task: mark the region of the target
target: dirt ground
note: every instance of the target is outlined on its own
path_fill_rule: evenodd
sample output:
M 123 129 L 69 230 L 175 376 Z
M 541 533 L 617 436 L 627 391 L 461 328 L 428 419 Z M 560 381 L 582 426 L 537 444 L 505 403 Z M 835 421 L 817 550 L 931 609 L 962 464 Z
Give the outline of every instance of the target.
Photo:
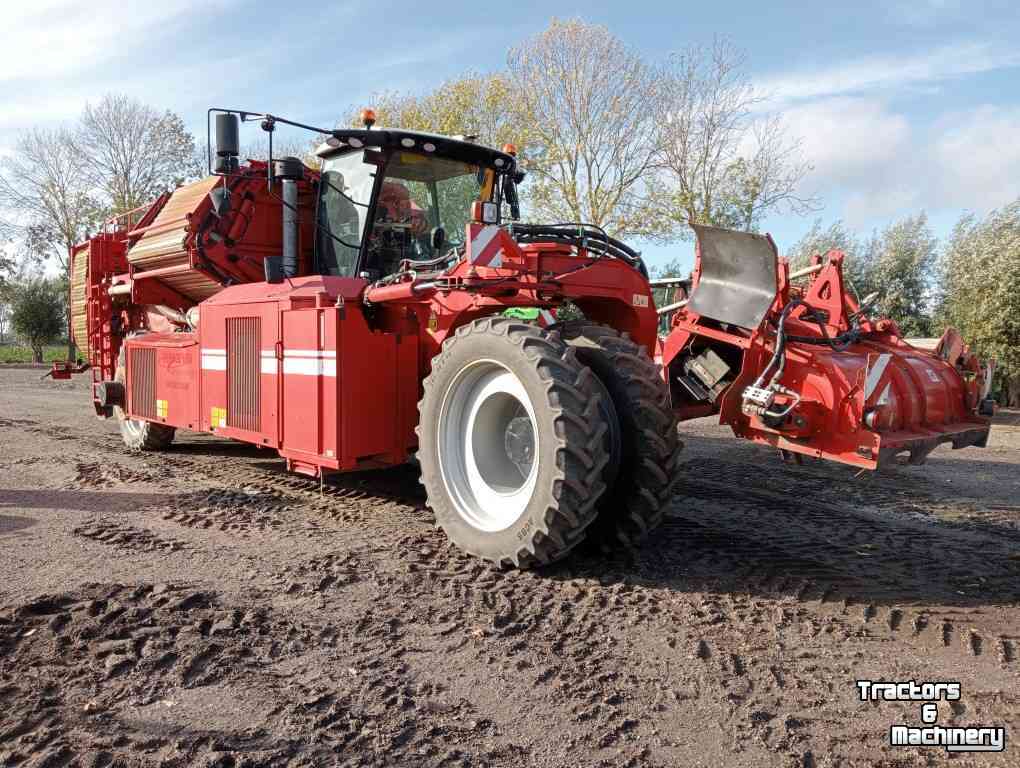
M 785 465 L 768 449 L 737 442 L 709 421 L 687 423 L 684 477 L 666 521 L 653 542 L 634 557 L 607 558 L 584 553 L 540 572 L 500 572 L 460 554 L 434 528 L 412 468 L 337 478 L 320 498 L 317 483 L 283 474 L 281 461 L 268 452 L 187 433 L 165 454 L 127 454 L 114 424 L 92 418 L 86 382 L 39 382 L 39 370 L 0 370 L 0 765 L 5 766 L 687 766 L 1007 766 L 1020 760 L 1020 413 L 1002 413 L 987 449 L 938 450 L 925 465 L 876 475 L 823 464 Z M 890 748 L 887 734 L 894 723 L 920 724 L 919 703 L 860 703 L 857 680 L 961 681 L 962 700 L 939 705 L 939 724 L 1004 725 L 1009 733 L 1005 753 L 954 756 L 938 748 Z

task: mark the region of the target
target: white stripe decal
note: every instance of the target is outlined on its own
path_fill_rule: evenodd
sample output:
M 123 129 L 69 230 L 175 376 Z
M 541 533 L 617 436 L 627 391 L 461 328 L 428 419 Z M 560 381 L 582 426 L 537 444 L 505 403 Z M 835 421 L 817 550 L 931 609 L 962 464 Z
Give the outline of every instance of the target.
M 314 375 L 332 377 L 336 377 L 336 351 L 298 350 L 286 350 L 283 357 L 283 373 L 297 375 Z M 227 371 L 227 359 L 225 350 L 201 350 L 201 366 L 202 370 Z M 268 375 L 276 375 L 279 371 L 275 350 L 260 350 L 260 373 Z
M 203 370 L 226 371 L 227 365 L 226 355 L 208 355 L 203 351 L 201 358 L 201 367 Z
M 876 403 L 876 406 L 883 406 L 888 404 L 890 400 L 891 381 L 890 383 L 887 383 Z
M 867 374 L 865 385 L 865 400 L 869 399 L 880 381 L 891 358 L 891 354 L 886 353 L 880 355 L 876 361 L 874 366 Z
M 336 358 L 336 352 L 329 350 L 314 350 L 286 349 L 283 354 L 285 358 L 289 357 L 294 358 Z
M 307 358 L 298 357 L 294 358 L 289 358 L 285 356 L 283 362 L 283 374 L 288 375 L 298 375 L 336 377 L 336 361 L 329 359 Z

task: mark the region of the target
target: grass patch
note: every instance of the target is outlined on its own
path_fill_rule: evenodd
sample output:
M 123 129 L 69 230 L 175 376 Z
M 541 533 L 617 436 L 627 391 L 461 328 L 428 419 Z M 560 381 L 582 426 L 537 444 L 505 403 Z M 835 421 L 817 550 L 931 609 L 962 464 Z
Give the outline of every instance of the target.
M 23 346 L 0 344 L 0 364 L 7 363 L 29 363 L 33 362 L 31 349 Z M 45 347 L 43 351 L 44 363 L 50 363 L 56 360 L 66 359 L 67 349 L 66 345 L 51 345 Z

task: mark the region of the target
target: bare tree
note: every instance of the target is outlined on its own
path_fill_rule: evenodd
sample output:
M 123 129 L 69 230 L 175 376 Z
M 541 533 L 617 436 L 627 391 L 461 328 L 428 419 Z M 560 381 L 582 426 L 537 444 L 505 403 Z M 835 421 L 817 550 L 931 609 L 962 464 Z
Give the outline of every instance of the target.
M 0 204 L 13 214 L 8 222 L 11 236 L 21 242 L 23 252 L 38 261 L 51 257 L 56 259 L 63 273 L 67 273 L 69 248 L 84 238 L 88 231 L 96 227 L 101 216 L 101 206 L 89 186 L 85 171 L 85 160 L 75 148 L 71 132 L 65 128 L 49 129 L 34 128 L 19 136 L 13 153 L 3 160 L 3 172 L 0 176 Z
M 23 133 L 18 140 L 13 154 L 4 159 L 0 185 L 0 204 L 13 214 L 7 223 L 8 235 L 19 245 L 21 268 L 35 271 L 46 259 L 54 258 L 65 281 L 69 278 L 69 253 L 72 246 L 86 237 L 90 229 L 96 228 L 102 218 L 102 207 L 89 187 L 84 160 L 74 146 L 72 133 L 65 128 L 49 129 L 36 128 Z M 68 338 L 68 360 L 73 359 L 75 354 L 73 342 Z
M 675 225 L 698 222 L 753 230 L 768 211 L 783 210 L 801 214 L 817 208 L 817 200 L 798 194 L 798 186 L 811 167 L 801 157 L 799 140 L 790 138 L 779 116 L 759 115 L 764 100 L 744 74 L 744 54 L 722 39 L 716 41 L 711 48 L 693 47 L 672 56 L 658 76 L 659 111 L 664 117 L 657 127 L 658 165 L 664 173 L 664 191 L 660 199 L 662 216 L 672 218 Z
M 193 137 L 186 129 L 180 117 L 171 111 L 160 112 L 138 100 L 124 95 L 109 94 L 96 105 L 87 104 L 83 112 L 77 138 L 77 144 L 86 161 L 90 181 L 108 195 L 113 213 L 120 213 L 140 206 L 164 191 L 204 175 Z
M 652 69 L 605 27 L 587 24 L 579 20 L 554 20 L 548 29 L 509 51 L 508 68 L 514 103 L 520 111 L 519 122 L 531 126 L 532 138 L 524 157 L 531 177 L 528 200 L 532 215 L 546 220 L 584 222 L 602 227 L 612 234 L 646 233 L 656 225 L 651 217 L 644 180 L 654 156 L 654 81 Z
M 306 139 L 293 136 L 281 139 L 274 136 L 272 149 L 274 160 L 289 156 L 298 157 L 307 167 L 318 168 L 322 161 L 314 153 L 325 137 L 317 137 L 310 139 Z M 267 160 L 269 156 L 269 139 L 263 136 L 256 140 L 245 143 L 240 148 L 240 156 L 242 160 L 247 159 Z M 206 160 L 206 153 L 204 147 L 201 151 L 201 161 L 204 167 Z

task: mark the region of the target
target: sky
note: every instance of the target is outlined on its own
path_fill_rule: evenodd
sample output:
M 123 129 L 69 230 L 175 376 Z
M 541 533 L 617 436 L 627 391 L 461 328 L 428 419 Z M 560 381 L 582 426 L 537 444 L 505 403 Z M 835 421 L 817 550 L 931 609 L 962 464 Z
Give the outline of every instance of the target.
M 1020 15 L 1014 2 L 928 0 L 844 3 L 689 3 L 670 1 L 595 4 L 549 0 L 508 3 L 408 2 L 268 3 L 239 0 L 91 0 L 87 2 L 0 0 L 0 155 L 10 152 L 19 132 L 31 126 L 74 122 L 86 103 L 108 92 L 123 92 L 180 114 L 203 145 L 207 107 L 229 107 L 276 114 L 327 127 L 355 106 L 371 105 L 373 94 L 385 91 L 423 91 L 467 70 L 494 71 L 504 66 L 507 48 L 544 29 L 552 17 L 577 17 L 604 25 L 649 60 L 658 61 L 691 44 L 707 44 L 722 35 L 747 53 L 748 76 L 769 97 L 768 108 L 780 112 L 813 167 L 801 191 L 820 198 L 821 209 L 806 216 L 775 213 L 763 223 L 784 252 L 820 218 L 824 225 L 838 219 L 864 235 L 901 217 L 926 210 L 936 235 L 945 238 L 962 212 L 983 214 L 1020 196 Z M 653 267 L 672 258 L 691 260 L 690 242 L 661 246 L 641 245 Z M 241 140 L 261 138 L 255 127 Z

